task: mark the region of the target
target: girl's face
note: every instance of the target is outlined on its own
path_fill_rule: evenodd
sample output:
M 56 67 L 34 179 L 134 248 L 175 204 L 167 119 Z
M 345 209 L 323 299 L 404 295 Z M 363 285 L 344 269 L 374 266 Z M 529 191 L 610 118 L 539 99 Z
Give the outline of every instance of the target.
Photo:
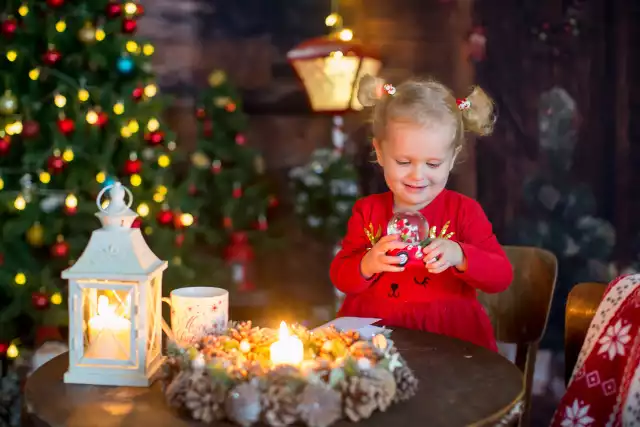
M 378 163 L 383 167 L 385 180 L 389 188 L 394 193 L 394 201 L 397 209 L 405 210 L 419 210 L 429 204 L 444 189 L 459 150 L 452 148 L 453 132 L 451 127 L 440 124 L 431 124 L 427 126 L 421 126 L 409 123 L 393 121 L 387 125 L 387 138 L 383 141 L 373 140 Z

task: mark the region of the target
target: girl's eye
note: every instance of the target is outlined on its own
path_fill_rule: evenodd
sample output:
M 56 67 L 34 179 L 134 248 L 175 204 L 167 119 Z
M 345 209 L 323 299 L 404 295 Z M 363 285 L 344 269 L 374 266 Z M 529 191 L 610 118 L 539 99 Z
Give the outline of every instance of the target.
M 396 160 L 397 164 L 400 165 L 408 165 L 411 163 L 407 161 L 402 161 Z
M 442 163 L 427 163 L 427 164 L 430 168 L 434 169 L 438 168 L 441 164 Z

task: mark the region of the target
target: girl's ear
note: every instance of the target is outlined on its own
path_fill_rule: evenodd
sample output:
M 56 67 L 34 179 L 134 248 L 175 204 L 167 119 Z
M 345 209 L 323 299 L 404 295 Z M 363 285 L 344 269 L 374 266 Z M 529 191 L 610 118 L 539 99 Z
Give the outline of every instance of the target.
M 374 138 L 373 141 L 373 145 L 375 150 L 377 163 L 381 166 L 383 166 L 381 147 L 379 140 L 378 140 Z
M 450 171 L 451 171 L 455 164 L 456 159 L 460 152 L 462 148 L 463 147 L 459 146 L 455 148 L 453 157 L 451 163 L 450 167 Z

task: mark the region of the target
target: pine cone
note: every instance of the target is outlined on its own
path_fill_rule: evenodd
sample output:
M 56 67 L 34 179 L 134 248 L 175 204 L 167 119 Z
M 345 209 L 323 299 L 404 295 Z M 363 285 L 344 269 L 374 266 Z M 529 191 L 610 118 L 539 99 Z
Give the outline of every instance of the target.
M 382 368 L 376 368 L 365 371 L 365 376 L 375 381 L 377 391 L 374 396 L 379 410 L 384 411 L 392 404 L 396 394 L 396 383 L 393 374 L 387 370 Z
M 200 374 L 195 374 L 191 381 L 191 385 L 185 396 L 185 406 L 190 410 L 191 414 L 194 419 L 208 423 L 221 419 L 225 416 L 224 409 L 224 403 L 227 389 L 222 383 L 214 382 L 209 376 Z
M 340 393 L 329 387 L 321 385 L 309 384 L 303 389 L 298 407 L 298 412 L 302 421 L 309 427 L 328 427 L 342 417 L 342 401 Z
M 293 424 L 297 419 L 297 387 L 290 383 L 285 379 L 273 382 L 269 385 L 262 396 L 261 402 L 263 410 L 263 418 L 264 422 L 273 427 L 283 427 Z
M 246 382 L 238 385 L 230 391 L 225 402 L 226 414 L 230 420 L 243 427 L 248 427 L 259 420 L 261 410 L 260 393 L 258 389 L 253 382 Z
M 162 366 L 161 371 L 159 377 L 161 384 L 162 391 L 165 392 L 167 388 L 181 371 L 180 361 L 173 357 L 169 357 Z
M 375 397 L 376 392 L 375 381 L 365 377 L 352 376 L 347 378 L 343 384 L 342 389 L 344 401 L 344 411 L 349 420 L 356 422 L 370 417 L 373 412 L 377 409 L 377 403 Z
M 167 405 L 181 413 L 186 411 L 185 403 L 186 399 L 186 395 L 191 385 L 191 375 L 188 373 L 183 371 L 178 374 L 165 389 L 165 398 Z
M 410 368 L 405 363 L 400 367 L 394 369 L 393 374 L 397 387 L 396 394 L 394 398 L 394 402 L 406 401 L 415 395 L 417 391 L 419 382 Z

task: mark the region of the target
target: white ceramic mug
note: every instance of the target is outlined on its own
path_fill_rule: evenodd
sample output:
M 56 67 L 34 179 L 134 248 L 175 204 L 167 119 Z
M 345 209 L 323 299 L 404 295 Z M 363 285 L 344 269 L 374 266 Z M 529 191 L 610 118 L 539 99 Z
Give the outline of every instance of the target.
M 163 328 L 166 334 L 178 344 L 182 346 L 187 346 L 207 335 L 217 333 L 226 329 L 228 321 L 228 312 L 229 294 L 227 290 L 213 287 L 186 287 L 173 290 L 170 294 L 170 298 L 162 298 L 162 300 L 171 306 L 171 328 L 163 321 Z

